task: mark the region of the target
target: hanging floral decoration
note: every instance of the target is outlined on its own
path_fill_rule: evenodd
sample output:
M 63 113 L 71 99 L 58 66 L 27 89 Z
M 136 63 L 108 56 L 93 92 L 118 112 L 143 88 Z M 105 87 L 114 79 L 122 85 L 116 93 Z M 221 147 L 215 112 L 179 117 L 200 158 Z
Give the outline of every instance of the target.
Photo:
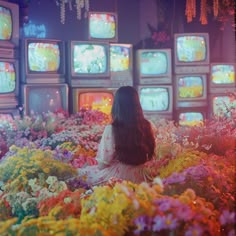
M 56 0 L 56 5 L 60 7 L 60 15 L 61 23 L 63 24 L 65 23 L 66 13 L 66 6 L 68 5 L 69 10 L 72 11 L 73 9 L 73 5 L 76 10 L 77 15 L 77 19 L 80 20 L 82 19 L 82 11 L 84 8 L 84 17 L 86 18 L 88 14 L 87 14 L 89 10 L 89 0 Z
M 151 25 L 149 23 L 147 24 L 149 29 L 151 33 L 151 38 L 153 45 L 154 48 L 167 48 L 171 47 L 171 36 L 168 30 L 168 27 L 162 22 L 158 24 L 157 28 L 155 28 Z
M 187 18 L 187 21 L 188 23 L 192 21 L 195 16 L 196 18 L 196 0 L 186 0 L 186 5 L 185 14 Z
M 208 14 L 213 14 L 213 17 L 224 24 L 231 19 L 233 19 L 234 19 L 235 11 L 235 4 L 233 0 L 215 0 L 209 1 L 205 0 L 201 0 L 200 5 L 200 19 L 201 24 L 205 25 L 208 24 Z M 185 13 L 187 20 L 188 23 L 192 22 L 193 18 L 197 17 L 196 16 L 196 0 L 186 0 L 186 4 Z M 232 22 L 232 26 L 235 27 L 235 23 L 234 20 Z

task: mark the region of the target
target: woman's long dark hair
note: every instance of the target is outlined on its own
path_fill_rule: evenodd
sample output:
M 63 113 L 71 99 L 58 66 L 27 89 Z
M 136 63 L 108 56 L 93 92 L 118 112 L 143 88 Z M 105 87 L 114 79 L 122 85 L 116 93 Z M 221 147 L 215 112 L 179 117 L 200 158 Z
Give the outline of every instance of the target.
M 112 108 L 112 124 L 114 136 L 115 144 L 115 158 L 119 160 L 120 162 L 131 165 L 137 165 L 142 164 L 151 159 L 154 153 L 155 143 L 154 135 L 153 134 L 150 123 L 144 117 L 139 98 L 137 91 L 133 87 L 129 86 L 123 86 L 118 89 L 115 96 Z

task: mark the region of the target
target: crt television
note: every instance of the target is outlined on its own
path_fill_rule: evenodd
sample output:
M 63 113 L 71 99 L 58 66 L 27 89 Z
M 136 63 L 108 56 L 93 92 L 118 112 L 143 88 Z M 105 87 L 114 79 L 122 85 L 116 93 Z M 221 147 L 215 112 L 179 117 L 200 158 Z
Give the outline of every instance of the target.
M 232 88 L 236 89 L 236 64 L 234 63 L 211 63 L 210 66 L 210 76 L 209 81 L 210 93 L 216 93 L 221 92 L 227 89 L 232 89 Z
M 70 92 L 70 98 L 71 100 L 70 105 L 71 105 L 70 109 L 71 113 L 75 113 L 79 112 L 83 107 L 83 109 L 92 110 L 98 110 L 106 114 L 110 115 L 114 97 L 115 91 L 116 93 L 117 88 L 72 88 Z
M 47 39 L 29 38 L 22 41 L 21 47 L 22 61 L 23 59 L 22 68 L 22 82 L 27 83 L 52 83 L 54 82 L 59 83 L 65 82 L 65 46 L 63 41 L 59 40 L 51 39 Z
M 19 6 L 16 4 L 5 1 L 0 1 L 0 48 L 10 48 L 18 47 L 19 45 Z M 6 55 L 7 53 L 7 49 L 5 51 Z
M 50 112 L 56 112 L 60 110 L 67 111 L 68 111 L 68 85 L 64 83 L 60 84 L 28 84 L 22 85 L 21 100 L 21 104 L 23 105 L 24 109 L 24 114 L 26 115 L 39 114 Z
M 111 85 L 110 74 L 110 58 L 109 54 L 110 50 L 109 43 L 105 42 L 80 41 L 79 41 L 70 41 L 68 45 L 68 62 L 69 75 L 68 73 L 69 80 L 69 84 L 73 87 L 106 87 Z
M 14 107 L 18 104 L 19 88 L 19 64 L 18 60 L 14 59 L 1 59 L 0 57 L 0 108 Z
M 208 33 L 178 33 L 174 35 L 174 63 L 175 61 L 174 69 L 176 74 L 189 73 L 209 73 L 210 54 L 209 35 Z
M 158 117 L 162 118 L 171 119 L 173 118 L 173 89 L 172 85 L 140 85 L 136 87 L 138 91 L 141 104 L 144 114 L 147 118 L 153 118 Z
M 207 80 L 207 75 L 205 74 L 178 74 L 176 75 L 175 76 L 175 96 L 174 98 L 176 107 L 190 107 L 207 106 L 208 99 Z
M 114 12 L 89 12 L 88 15 L 88 36 L 89 40 L 95 41 L 99 40 L 111 42 L 117 42 L 118 40 L 118 15 Z
M 110 46 L 110 76 L 112 85 L 117 86 L 121 86 L 128 85 L 132 86 L 133 84 L 133 47 L 131 44 L 111 43 Z
M 135 82 L 137 85 L 154 84 L 171 84 L 172 82 L 172 72 L 171 53 L 171 49 L 140 49 L 136 51 L 136 69 Z

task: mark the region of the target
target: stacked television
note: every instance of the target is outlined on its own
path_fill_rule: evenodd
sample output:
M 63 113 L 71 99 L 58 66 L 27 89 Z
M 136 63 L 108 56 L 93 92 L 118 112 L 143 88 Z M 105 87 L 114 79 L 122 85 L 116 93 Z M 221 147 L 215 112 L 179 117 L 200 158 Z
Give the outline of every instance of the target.
M 24 108 L 24 115 L 34 115 L 52 112 L 68 112 L 68 86 L 65 81 L 66 72 L 65 67 L 65 44 L 62 40 L 31 38 L 27 38 L 22 41 L 21 46 L 22 63 L 21 74 L 21 102 Z
M 69 41 L 67 46 L 68 52 L 68 81 L 70 93 L 70 113 L 76 113 L 83 109 L 98 110 L 110 115 L 114 94 L 119 87 L 123 85 L 133 85 L 133 75 L 132 44 L 126 44 L 118 43 L 118 18 L 116 13 L 112 12 L 89 12 L 88 17 L 88 41 L 81 41 L 73 40 Z
M 210 66 L 209 64 L 210 58 L 209 39 L 209 35 L 206 33 L 180 33 L 174 35 L 174 51 L 175 55 L 174 60 L 174 83 L 175 92 L 174 90 L 175 104 L 175 115 L 174 119 L 181 125 L 185 125 L 189 126 L 196 125 L 201 125 L 207 117 L 208 109 L 208 84 L 207 80 Z
M 170 120 L 174 119 L 173 118 L 173 96 L 172 73 L 172 66 L 171 49 L 139 49 L 136 53 L 136 66 L 135 85 L 138 91 L 142 108 L 145 116 L 149 119 L 155 119 L 162 118 Z
M 236 112 L 236 80 L 235 76 L 236 72 L 236 64 L 234 63 L 215 62 L 210 64 L 209 93 L 209 106 L 210 104 L 209 116 L 217 118 L 232 117 Z
M 18 106 L 19 86 L 19 64 L 18 59 L 19 35 L 19 10 L 18 5 L 14 4 L 4 1 L 0 1 L 0 120 L 8 119 L 12 119 L 16 115 L 18 115 L 18 111 L 17 106 Z

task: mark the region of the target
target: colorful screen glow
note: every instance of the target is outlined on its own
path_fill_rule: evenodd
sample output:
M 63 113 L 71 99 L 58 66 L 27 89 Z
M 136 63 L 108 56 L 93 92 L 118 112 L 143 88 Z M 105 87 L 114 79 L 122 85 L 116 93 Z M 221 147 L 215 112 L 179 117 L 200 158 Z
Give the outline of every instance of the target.
M 4 7 L 0 6 L 0 40 L 10 40 L 12 36 L 13 26 L 12 17 L 10 9 L 8 9 Z
M 168 61 L 167 54 L 162 52 L 155 52 L 149 51 L 151 52 L 142 52 L 141 57 L 141 66 L 140 64 L 141 75 L 159 76 L 160 75 L 166 74 L 168 69 Z
M 157 88 L 151 87 L 149 88 L 142 88 L 140 91 L 140 100 L 143 111 L 167 111 L 169 107 L 169 101 L 170 103 L 169 97 L 169 93 L 167 88 L 155 87 Z
M 16 87 L 16 75 L 14 65 L 13 63 L 4 62 L 0 62 L 0 93 L 9 93 L 14 91 Z
M 130 60 L 130 48 L 122 46 L 113 45 L 111 46 L 110 47 L 110 70 L 114 72 L 122 71 L 126 71 L 129 70 L 131 61 Z
M 207 57 L 207 48 L 206 41 L 204 36 L 179 36 L 177 39 L 177 57 L 179 62 L 187 62 L 185 63 L 192 62 L 203 62 Z
M 189 76 L 187 77 L 182 77 L 178 79 L 178 93 L 179 98 L 199 98 L 203 96 L 203 92 L 205 88 L 203 86 L 203 81 L 201 77 L 197 76 Z
M 183 112 L 185 113 L 180 113 L 179 116 L 179 125 L 184 126 L 196 126 L 203 125 L 204 117 L 203 119 L 203 114 L 199 112 Z
M 93 110 L 97 110 L 109 115 L 110 113 L 111 115 L 111 110 L 113 102 L 113 95 L 112 93 L 104 92 L 84 92 L 86 93 L 81 93 L 79 96 L 78 102 L 79 108 L 83 108 Z
M 116 37 L 116 27 L 117 22 L 116 21 L 116 17 L 114 14 L 104 13 L 91 13 L 89 16 L 89 34 L 91 38 L 100 39 L 111 39 Z
M 28 60 L 29 70 L 35 72 L 55 72 L 59 69 L 60 63 L 60 52 L 59 45 L 56 43 L 48 43 L 36 42 L 32 42 L 28 44 Z
M 212 83 L 217 84 L 231 84 L 235 83 L 235 69 L 233 65 L 228 65 L 221 64 L 217 65 L 213 65 L 212 67 L 211 74 L 211 79 Z
M 72 68 L 74 73 L 83 74 L 97 74 L 95 73 L 101 74 L 106 72 L 107 70 L 107 64 L 108 60 L 105 46 L 101 45 L 83 44 L 76 44 L 78 45 L 74 45 L 73 50 L 73 68 Z

